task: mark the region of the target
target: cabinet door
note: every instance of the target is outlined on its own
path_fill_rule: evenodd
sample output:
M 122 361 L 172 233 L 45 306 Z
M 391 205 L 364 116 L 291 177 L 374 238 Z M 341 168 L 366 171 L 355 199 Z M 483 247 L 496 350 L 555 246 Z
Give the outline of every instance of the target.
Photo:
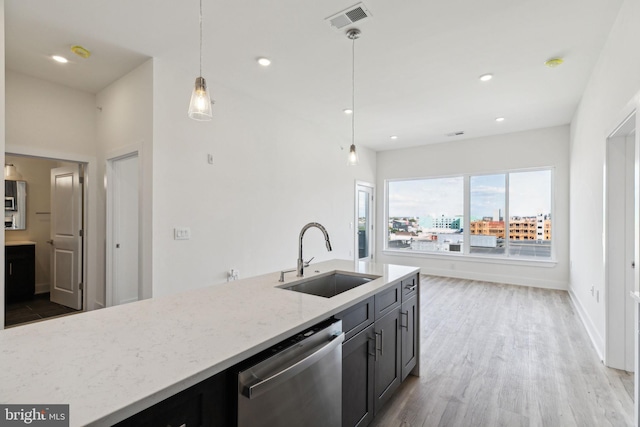
M 417 290 L 419 285 L 419 279 L 418 275 L 415 275 L 401 281 L 402 293 L 402 301 L 405 301 L 413 297 L 417 294 Z
M 400 317 L 401 336 L 402 348 L 402 382 L 408 376 L 412 369 L 416 366 L 418 355 L 418 338 L 417 323 L 418 325 L 417 297 L 413 297 L 403 303 L 401 308 Z
M 180 426 L 211 427 L 224 427 L 229 425 L 228 398 L 228 378 L 226 372 L 222 372 L 175 395 L 117 424 L 116 427 L 154 427 L 159 426 L 176 427 Z
M 376 320 L 380 319 L 390 312 L 396 312 L 400 306 L 401 300 L 401 282 L 397 282 L 395 285 L 380 292 L 375 295 L 375 318 Z
M 32 244 L 22 246 L 7 246 L 5 249 L 5 286 L 7 303 L 16 300 L 31 298 L 34 294 L 35 288 L 35 248 Z
M 373 418 L 374 408 L 374 362 L 373 358 L 374 340 L 374 325 L 371 325 L 344 343 L 342 349 L 343 358 L 342 409 L 342 427 L 363 427 L 368 425 Z
M 361 331 L 374 322 L 374 298 L 373 296 L 335 315 L 334 317 L 342 321 L 343 332 L 345 333 L 345 341 L 349 340 Z
M 374 406 L 376 414 L 395 391 L 401 382 L 401 343 L 400 320 L 400 312 L 399 307 L 375 322 L 375 399 Z

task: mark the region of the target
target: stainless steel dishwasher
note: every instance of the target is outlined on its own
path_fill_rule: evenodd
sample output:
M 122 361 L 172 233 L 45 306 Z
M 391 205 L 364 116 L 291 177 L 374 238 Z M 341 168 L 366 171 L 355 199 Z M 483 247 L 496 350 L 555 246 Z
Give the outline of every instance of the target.
M 342 379 L 342 344 L 344 337 L 341 320 L 330 319 L 304 331 L 289 339 L 284 341 L 252 358 L 240 367 L 237 374 L 238 386 L 237 423 L 238 427 L 290 427 L 294 426 L 315 427 L 341 427 Z

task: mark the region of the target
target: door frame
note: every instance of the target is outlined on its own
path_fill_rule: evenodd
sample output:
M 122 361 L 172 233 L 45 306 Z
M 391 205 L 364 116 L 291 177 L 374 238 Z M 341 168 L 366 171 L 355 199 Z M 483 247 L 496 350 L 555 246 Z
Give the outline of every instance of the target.
M 142 250 L 143 246 L 142 233 L 142 214 L 143 210 L 141 190 L 143 185 L 143 175 L 141 147 L 136 145 L 127 147 L 108 153 L 105 163 L 106 177 L 105 185 L 106 193 L 106 229 L 105 240 L 106 244 L 105 283 L 105 302 L 107 307 L 112 306 L 114 293 L 113 284 L 113 257 L 114 240 L 113 236 L 114 230 L 114 217 L 113 213 L 114 207 L 114 193 L 112 184 L 114 177 L 114 162 L 130 157 L 136 156 L 138 160 L 138 300 L 144 299 L 142 264 Z
M 369 182 L 356 180 L 354 190 L 354 220 L 353 224 L 354 248 L 353 256 L 355 261 L 359 261 L 359 248 L 358 233 L 359 209 L 358 192 L 361 187 L 365 187 L 370 189 L 372 198 L 369 210 L 370 215 L 371 233 L 369 237 L 370 255 L 370 261 L 374 261 L 376 259 L 375 254 L 375 210 L 376 212 L 375 203 L 376 198 L 375 195 L 375 185 Z
M 603 220 L 604 242 L 604 262 L 605 290 L 604 294 L 605 312 L 605 341 L 603 362 L 606 366 L 633 372 L 635 356 L 628 360 L 629 349 L 635 345 L 628 342 L 629 334 L 635 336 L 635 320 L 629 321 L 629 316 L 633 316 L 632 302 L 626 287 L 637 289 L 636 278 L 638 266 L 630 278 L 627 269 L 633 261 L 637 267 L 637 228 L 635 220 L 628 221 L 629 209 L 635 217 L 636 207 L 635 200 L 638 190 L 637 173 L 636 112 L 632 111 L 615 129 L 606 139 L 606 148 L 604 182 L 604 216 Z M 631 245 L 633 249 L 633 258 L 628 257 L 629 233 L 635 237 Z M 633 146 L 633 159 L 628 157 L 629 144 Z M 633 186 L 632 193 L 627 190 L 629 185 Z M 620 328 L 621 322 L 625 327 Z
M 83 264 L 82 280 L 84 284 L 83 297 L 83 311 L 88 311 L 98 308 L 102 308 L 102 304 L 98 301 L 96 293 L 97 289 L 98 268 L 97 255 L 97 239 L 91 236 L 97 236 L 97 178 L 96 157 L 87 155 L 11 144 L 6 144 L 3 156 L 7 154 L 21 156 L 39 158 L 84 164 L 83 206 L 84 240 L 82 252 Z M 4 329 L 4 315 L 0 320 L 0 329 Z M 4 305 L 5 295 L 1 293 L 0 304 Z M 4 274 L 2 274 L 2 286 L 4 289 Z M 4 272 L 4 262 L 2 268 Z

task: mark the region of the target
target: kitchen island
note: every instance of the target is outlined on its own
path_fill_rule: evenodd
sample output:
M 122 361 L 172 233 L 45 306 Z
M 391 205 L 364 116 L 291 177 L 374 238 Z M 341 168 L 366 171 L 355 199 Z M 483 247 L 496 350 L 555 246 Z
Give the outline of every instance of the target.
M 274 344 L 356 304 L 418 272 L 414 267 L 336 260 L 314 264 L 305 270 L 305 278 L 333 271 L 354 272 L 381 277 L 330 298 L 325 298 L 282 289 L 278 272 L 71 316 L 0 331 L 0 367 L 2 374 L 0 385 L 0 404 L 70 404 L 70 425 L 111 425 L 223 371 Z M 294 282 L 296 278 L 288 278 L 287 283 Z

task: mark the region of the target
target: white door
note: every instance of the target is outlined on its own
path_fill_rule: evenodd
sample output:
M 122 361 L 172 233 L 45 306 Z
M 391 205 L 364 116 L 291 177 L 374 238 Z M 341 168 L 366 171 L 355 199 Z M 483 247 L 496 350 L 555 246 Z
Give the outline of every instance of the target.
M 356 184 L 356 225 L 355 229 L 356 233 L 355 237 L 356 243 L 356 259 L 363 261 L 373 261 L 373 256 L 374 241 L 373 234 L 373 211 L 374 207 L 373 200 L 373 187 L 366 184 Z
M 130 155 L 109 160 L 107 181 L 108 195 L 108 216 L 110 221 L 107 242 L 110 253 L 107 267 L 109 272 L 108 283 L 109 294 L 107 299 L 109 305 L 117 305 L 140 300 L 139 237 L 139 168 L 138 155 L 135 153 Z
M 51 170 L 51 219 L 50 244 L 52 245 L 50 297 L 51 301 L 78 310 L 82 309 L 82 187 L 80 180 L 80 165 L 67 167 L 55 168 Z

